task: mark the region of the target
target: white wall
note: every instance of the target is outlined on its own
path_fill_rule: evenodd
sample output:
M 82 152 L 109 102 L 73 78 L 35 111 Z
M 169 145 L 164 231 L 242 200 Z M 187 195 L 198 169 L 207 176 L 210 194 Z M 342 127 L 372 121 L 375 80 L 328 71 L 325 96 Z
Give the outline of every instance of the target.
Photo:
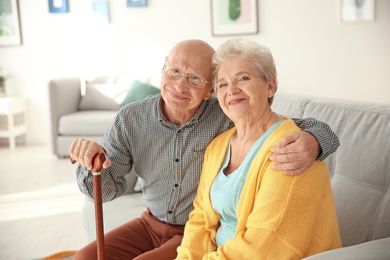
M 153 74 L 152 82 L 158 84 L 161 67 L 165 56 L 173 45 L 179 41 L 190 38 L 199 38 L 208 42 L 215 48 L 230 37 L 213 37 L 211 33 L 210 0 L 148 0 L 148 8 L 126 8 L 126 0 L 110 0 L 111 23 L 107 24 L 101 23 L 92 13 L 91 0 L 69 0 L 70 12 L 65 14 L 53 14 L 48 12 L 48 0 L 19 0 L 23 39 L 23 46 L 0 48 L 0 66 L 7 73 L 13 76 L 9 82 L 12 87 L 12 93 L 28 97 L 28 144 L 50 144 L 50 116 L 47 84 L 50 79 L 59 77 L 76 76 L 91 77 L 97 75 L 115 75 L 132 71 L 135 78 L 146 79 Z M 259 5 L 259 34 L 246 36 L 270 47 L 274 55 L 279 75 L 279 93 L 386 103 L 390 103 L 390 0 L 376 0 L 376 22 L 346 24 L 339 21 L 339 12 L 340 0 L 260 0 Z

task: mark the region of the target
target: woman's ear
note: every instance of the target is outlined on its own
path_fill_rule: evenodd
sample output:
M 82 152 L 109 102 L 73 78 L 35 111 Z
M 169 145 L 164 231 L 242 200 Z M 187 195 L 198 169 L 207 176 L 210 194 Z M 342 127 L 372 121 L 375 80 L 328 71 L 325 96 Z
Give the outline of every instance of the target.
M 268 98 L 269 98 L 273 97 L 276 91 L 276 80 L 275 78 L 271 78 L 273 79 L 269 80 L 268 85 Z

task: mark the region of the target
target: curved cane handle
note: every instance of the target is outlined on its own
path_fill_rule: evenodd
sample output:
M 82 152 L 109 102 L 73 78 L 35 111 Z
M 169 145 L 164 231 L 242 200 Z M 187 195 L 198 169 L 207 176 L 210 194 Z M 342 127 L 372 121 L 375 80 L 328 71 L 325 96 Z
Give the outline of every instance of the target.
M 100 172 L 103 164 L 106 159 L 104 153 L 100 153 L 96 155 L 95 156 L 92 160 L 92 172 Z
M 105 153 L 99 153 L 95 155 L 92 160 L 92 172 L 100 172 L 100 171 L 102 168 L 103 163 L 105 162 L 106 158 L 104 154 Z M 76 163 L 76 160 L 73 160 L 71 157 L 70 160 L 72 164 Z

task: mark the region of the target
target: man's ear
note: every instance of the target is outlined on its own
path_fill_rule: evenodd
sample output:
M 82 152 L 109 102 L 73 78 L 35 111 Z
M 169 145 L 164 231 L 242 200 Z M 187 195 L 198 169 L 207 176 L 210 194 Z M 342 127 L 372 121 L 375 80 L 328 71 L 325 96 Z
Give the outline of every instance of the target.
M 164 68 L 167 62 L 168 57 L 167 55 L 163 64 L 162 71 L 163 74 L 164 72 Z
M 206 94 L 204 98 L 204 100 L 206 100 L 210 99 L 214 92 L 213 86 L 212 88 L 211 86 L 210 89 Z

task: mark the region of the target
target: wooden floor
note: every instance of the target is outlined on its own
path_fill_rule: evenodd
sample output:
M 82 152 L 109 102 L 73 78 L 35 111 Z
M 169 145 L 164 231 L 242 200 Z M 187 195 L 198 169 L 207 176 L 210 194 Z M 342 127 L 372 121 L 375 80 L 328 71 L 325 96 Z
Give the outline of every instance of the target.
M 83 203 L 83 196 L 79 190 L 75 181 L 75 166 L 70 163 L 68 159 L 59 159 L 52 154 L 49 146 L 19 146 L 13 150 L 1 145 L 0 153 L 0 259 L 15 260 L 27 260 L 38 259 L 64 250 L 77 250 L 87 243 L 83 228 L 81 211 Z

